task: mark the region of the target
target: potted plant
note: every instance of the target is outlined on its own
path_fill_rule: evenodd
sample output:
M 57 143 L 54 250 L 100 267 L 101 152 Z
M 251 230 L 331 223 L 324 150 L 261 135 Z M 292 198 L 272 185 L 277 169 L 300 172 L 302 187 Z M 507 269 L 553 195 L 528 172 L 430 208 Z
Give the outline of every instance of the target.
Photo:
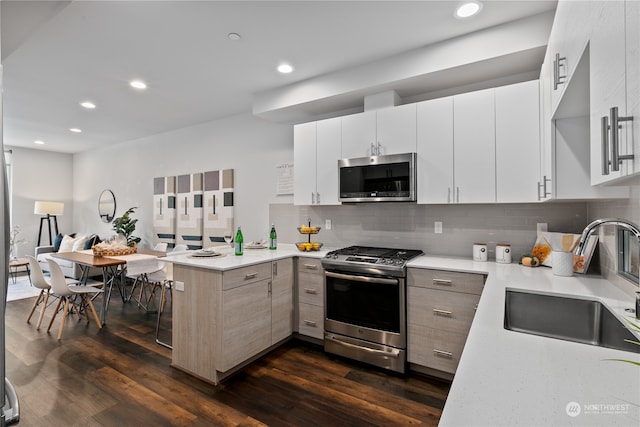
M 133 219 L 130 215 L 134 212 L 137 207 L 131 207 L 120 217 L 114 219 L 112 223 L 113 225 L 113 229 L 116 233 L 124 236 L 126 240 L 127 246 L 134 247 L 141 241 L 141 237 L 133 236 L 135 230 L 138 219 Z

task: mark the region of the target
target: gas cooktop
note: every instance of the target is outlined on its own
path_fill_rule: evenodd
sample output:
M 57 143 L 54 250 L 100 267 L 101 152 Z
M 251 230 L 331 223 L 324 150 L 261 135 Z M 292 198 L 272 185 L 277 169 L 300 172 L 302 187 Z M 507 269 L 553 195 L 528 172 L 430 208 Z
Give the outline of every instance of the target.
M 322 260 L 323 268 L 330 270 L 338 270 L 352 272 L 362 272 L 370 274 L 390 274 L 395 276 L 404 275 L 406 262 L 424 253 L 420 250 L 397 249 L 360 246 L 352 246 L 329 252 Z

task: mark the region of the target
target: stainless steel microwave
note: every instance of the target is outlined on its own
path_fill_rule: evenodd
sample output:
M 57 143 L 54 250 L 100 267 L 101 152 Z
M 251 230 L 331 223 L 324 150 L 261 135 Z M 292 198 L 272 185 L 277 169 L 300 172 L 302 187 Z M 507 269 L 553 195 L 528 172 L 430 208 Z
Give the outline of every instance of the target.
M 416 202 L 416 153 L 376 156 L 339 160 L 338 164 L 339 172 L 339 198 L 341 202 Z

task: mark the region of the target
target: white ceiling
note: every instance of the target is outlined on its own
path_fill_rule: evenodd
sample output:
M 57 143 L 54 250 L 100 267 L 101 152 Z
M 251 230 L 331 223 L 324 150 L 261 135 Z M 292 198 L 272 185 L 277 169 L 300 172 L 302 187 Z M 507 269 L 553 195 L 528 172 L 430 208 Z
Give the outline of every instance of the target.
M 252 110 L 253 94 L 378 60 L 447 39 L 554 9 L 557 1 L 485 1 L 481 14 L 472 20 L 459 20 L 452 16 L 458 1 L 108 1 L 40 2 L 3 0 L 1 29 L 3 70 L 3 124 L 5 145 L 74 153 L 131 140 Z M 274 70 L 280 61 L 289 61 L 296 69 L 291 75 L 281 75 Z M 133 78 L 144 79 L 150 87 L 144 92 L 133 90 L 126 84 Z M 95 110 L 84 110 L 78 103 L 90 99 L 98 105 Z M 227 36 L 231 31 L 242 35 L 241 41 L 232 41 Z M 81 135 L 68 132 L 71 127 L 82 128 Z M 33 144 L 37 138 L 46 142 L 43 146 Z

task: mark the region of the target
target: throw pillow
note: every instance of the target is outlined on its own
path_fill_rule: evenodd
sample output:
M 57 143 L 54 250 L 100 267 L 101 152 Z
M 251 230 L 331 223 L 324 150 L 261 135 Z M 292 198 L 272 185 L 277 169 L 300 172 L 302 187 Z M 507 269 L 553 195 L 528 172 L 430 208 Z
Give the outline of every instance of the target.
M 75 242 L 75 237 L 74 237 L 70 235 L 64 235 L 64 236 L 59 247 L 59 252 L 70 252 L 73 250 L 73 246 Z
M 77 237 L 76 237 L 73 244 L 72 251 L 78 251 L 83 250 L 86 243 L 89 237 L 88 235 L 81 235 Z
M 92 234 L 88 239 L 85 244 L 84 249 L 87 250 L 92 249 L 92 247 L 99 243 L 100 243 L 100 239 L 98 235 L 94 234 Z
M 54 252 L 58 252 L 60 247 L 61 241 L 62 243 L 63 236 L 62 234 L 58 234 L 55 238 L 53 246 L 53 250 Z

